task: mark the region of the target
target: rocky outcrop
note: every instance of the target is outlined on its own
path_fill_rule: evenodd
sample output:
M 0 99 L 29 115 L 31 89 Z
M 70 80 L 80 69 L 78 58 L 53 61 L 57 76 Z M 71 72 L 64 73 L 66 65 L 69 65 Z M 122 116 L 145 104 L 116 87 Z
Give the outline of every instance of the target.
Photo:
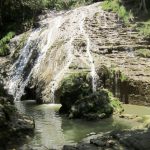
M 0 149 L 7 150 L 5 149 L 15 148 L 20 144 L 25 140 L 26 135 L 30 135 L 34 130 L 34 122 L 32 118 L 18 113 L 14 105 L 13 101 L 13 97 L 7 93 L 7 92 L 4 88 L 3 81 L 5 80 L 1 80 L 6 78 L 6 74 L 4 77 L 4 74 L 1 74 L 2 72 L 0 74 L 0 96 Z M 3 68 L 5 65 L 4 61 L 1 61 L 1 67 Z M 4 59 L 3 57 L 2 59 Z M 6 60 L 5 62 L 7 62 Z
M 88 81 L 88 75 L 85 73 L 78 73 L 73 75 L 72 75 L 63 80 L 61 85 L 59 89 L 57 91 L 58 95 L 57 95 L 56 99 L 60 99 L 60 104 L 61 102 L 62 106 L 60 109 L 60 113 L 65 113 L 66 115 L 67 113 L 70 118 L 83 118 L 89 120 L 96 120 L 108 117 L 114 113 L 112 112 L 120 112 L 124 110 L 121 106 L 121 104 L 118 99 L 113 97 L 113 96 L 109 91 L 104 89 L 100 89 L 93 93 L 91 84 L 90 79 Z
M 17 143 L 18 145 L 25 139 L 26 135 L 31 135 L 33 134 L 34 126 L 34 122 L 32 118 L 24 115 L 23 114 L 19 114 L 16 109 L 12 103 L 12 101 L 5 97 L 0 96 L 0 142 L 0 149 L 6 149 L 13 148 L 17 147 Z
M 89 138 L 82 140 L 84 141 L 79 143 L 75 146 L 67 146 L 67 145 L 63 147 L 63 150 L 102 150 L 100 149 L 120 150 L 124 149 L 131 150 L 135 149 L 138 150 L 149 150 L 150 148 L 150 130 L 148 129 L 149 130 L 144 130 L 122 131 L 114 131 L 110 133 L 100 134 L 99 135 L 95 135 L 92 137 L 87 137 Z

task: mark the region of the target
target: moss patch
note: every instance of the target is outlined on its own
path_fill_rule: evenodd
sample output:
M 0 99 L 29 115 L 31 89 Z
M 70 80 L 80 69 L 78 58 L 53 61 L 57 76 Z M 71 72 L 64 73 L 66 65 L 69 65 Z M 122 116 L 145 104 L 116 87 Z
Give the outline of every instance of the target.
M 100 89 L 93 93 L 90 78 L 88 78 L 88 74 L 86 73 L 76 73 L 78 74 L 71 75 L 62 81 L 61 87 L 58 89 L 60 98 L 60 102 L 62 105 L 61 110 L 60 108 L 60 113 L 65 113 L 66 115 L 67 113 L 70 118 L 83 118 L 89 120 L 95 120 L 105 118 L 110 116 L 115 112 L 122 112 L 123 110 L 121 104 L 117 98 L 114 98 L 112 94 L 108 90 L 104 89 Z
M 9 54 L 10 52 L 9 51 L 8 44 L 10 40 L 15 34 L 14 32 L 9 32 L 7 35 L 0 40 L 0 56 L 5 56 Z
M 136 51 L 136 55 L 142 57 L 146 58 L 150 58 L 150 50 L 148 49 L 140 49 Z

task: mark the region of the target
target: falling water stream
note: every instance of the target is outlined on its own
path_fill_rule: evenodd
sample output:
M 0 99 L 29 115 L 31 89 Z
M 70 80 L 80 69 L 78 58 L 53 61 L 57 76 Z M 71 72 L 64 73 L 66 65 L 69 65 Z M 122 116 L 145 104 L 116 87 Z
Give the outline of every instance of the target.
M 54 15 L 53 17 L 47 18 L 39 22 L 42 25 L 38 28 L 33 30 L 28 38 L 27 42 L 25 44 L 24 49 L 20 50 L 20 54 L 19 58 L 13 66 L 10 75 L 10 79 L 8 83 L 8 89 L 10 93 L 15 97 L 15 100 L 19 100 L 24 94 L 25 87 L 29 85 L 28 84 L 30 80 L 36 78 L 38 79 L 40 77 L 37 75 L 43 76 L 44 72 L 43 68 L 46 67 L 51 77 L 51 80 L 47 81 L 49 82 L 48 89 L 49 87 L 49 98 L 44 102 L 54 103 L 55 96 L 55 92 L 64 76 L 65 76 L 66 72 L 69 72 L 69 67 L 73 61 L 75 56 L 74 51 L 80 55 L 80 60 L 84 63 L 89 67 L 92 80 L 92 85 L 93 91 L 96 91 L 98 75 L 97 75 L 94 62 L 91 51 L 91 45 L 90 38 L 86 30 L 85 22 L 87 17 L 89 16 L 89 12 L 88 7 L 83 7 L 83 9 L 77 9 L 65 13 Z M 83 37 L 86 43 L 86 56 L 82 51 L 78 52 L 74 47 L 74 39 Z M 61 65 L 62 66 L 57 66 L 57 55 L 53 56 L 57 53 L 61 55 L 61 52 L 63 56 L 63 49 L 65 50 L 65 58 Z M 62 44 L 64 48 L 62 49 L 53 49 L 54 45 L 60 40 L 65 40 Z M 26 70 L 31 61 L 33 65 L 27 73 Z M 91 17 L 96 13 L 91 11 Z M 33 59 L 34 54 L 38 56 Z M 65 31 L 65 26 L 68 26 Z M 45 62 L 47 63 L 45 67 Z
M 90 39 L 84 28 L 84 25 L 86 17 L 83 12 L 82 14 L 82 18 L 81 16 L 82 20 L 81 18 L 80 28 L 81 32 L 84 36 L 86 40 L 86 46 L 87 44 L 86 50 L 89 60 L 91 73 L 92 81 L 92 87 L 94 93 L 96 91 L 97 83 L 98 75 L 97 75 L 95 67 L 94 62 L 92 55 L 90 51 Z
M 9 84 L 9 93 L 13 95 L 15 100 L 20 100 L 20 99 L 24 92 L 24 89 L 28 82 L 30 78 L 31 74 L 30 72 L 28 76 L 25 80 L 25 78 L 23 78 L 24 70 L 28 62 L 29 61 L 33 51 L 34 51 L 34 48 L 32 47 L 36 47 L 38 42 L 38 39 L 36 39 L 40 31 L 40 29 L 35 29 L 37 30 L 33 30 L 30 35 L 24 47 L 21 51 L 21 53 L 18 59 L 14 65 L 13 65 L 11 70 L 12 70 L 11 74 L 10 75 L 10 80 L 8 84 Z

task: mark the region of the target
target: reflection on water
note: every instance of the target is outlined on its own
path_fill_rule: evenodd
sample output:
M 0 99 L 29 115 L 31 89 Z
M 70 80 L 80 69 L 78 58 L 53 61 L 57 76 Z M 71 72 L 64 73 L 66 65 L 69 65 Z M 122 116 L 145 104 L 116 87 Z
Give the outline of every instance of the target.
M 110 118 L 110 119 L 103 120 L 96 122 L 92 122 L 80 120 L 70 120 L 66 118 L 59 115 L 58 112 L 60 105 L 49 104 L 37 105 L 36 105 L 35 101 L 25 101 L 23 102 L 16 102 L 16 106 L 20 112 L 21 112 L 28 115 L 33 117 L 35 121 L 35 135 L 30 141 L 21 148 L 24 149 L 28 149 L 26 146 L 32 147 L 32 149 L 39 150 L 46 150 L 47 148 L 52 149 L 61 149 L 61 147 L 65 144 L 73 144 L 77 142 L 88 135 L 89 134 L 95 132 L 93 133 L 104 132 L 109 131 L 115 129 L 120 129 L 131 128 L 131 123 L 129 128 L 129 122 L 125 122 L 124 120 Z

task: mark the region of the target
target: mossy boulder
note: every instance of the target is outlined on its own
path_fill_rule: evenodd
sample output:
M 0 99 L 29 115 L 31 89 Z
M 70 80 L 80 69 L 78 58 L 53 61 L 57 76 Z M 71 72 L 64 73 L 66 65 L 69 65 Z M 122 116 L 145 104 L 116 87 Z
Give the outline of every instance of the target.
M 60 88 L 58 89 L 60 98 L 60 102 L 62 105 L 62 107 L 60 109 L 60 113 L 69 114 L 67 115 L 71 118 L 83 118 L 89 120 L 95 120 L 105 118 L 110 116 L 115 112 L 119 112 L 123 111 L 121 104 L 117 98 L 113 97 L 113 96 L 108 90 L 104 89 L 98 89 L 97 92 L 92 93 L 91 81 L 88 77 L 88 75 L 87 74 L 83 74 L 77 73 L 79 74 L 72 75 L 66 78 L 62 83 Z
M 96 120 L 106 118 L 110 116 L 115 112 L 122 112 L 123 110 L 121 104 L 118 99 L 114 98 L 112 94 L 107 90 L 106 89 L 102 89 L 95 92 L 83 98 L 76 101 L 72 106 L 70 110 L 69 117 L 72 118 L 84 118 L 88 120 Z
M 63 80 L 61 85 L 59 89 L 56 92 L 56 98 L 59 99 L 62 106 L 60 110 L 61 113 L 69 113 L 69 111 L 71 108 L 73 103 L 74 103 L 79 99 L 81 99 L 88 95 L 90 93 L 92 93 L 92 89 L 91 85 L 90 78 L 88 78 L 88 74 L 86 73 L 76 73 L 72 75 L 71 75 Z

